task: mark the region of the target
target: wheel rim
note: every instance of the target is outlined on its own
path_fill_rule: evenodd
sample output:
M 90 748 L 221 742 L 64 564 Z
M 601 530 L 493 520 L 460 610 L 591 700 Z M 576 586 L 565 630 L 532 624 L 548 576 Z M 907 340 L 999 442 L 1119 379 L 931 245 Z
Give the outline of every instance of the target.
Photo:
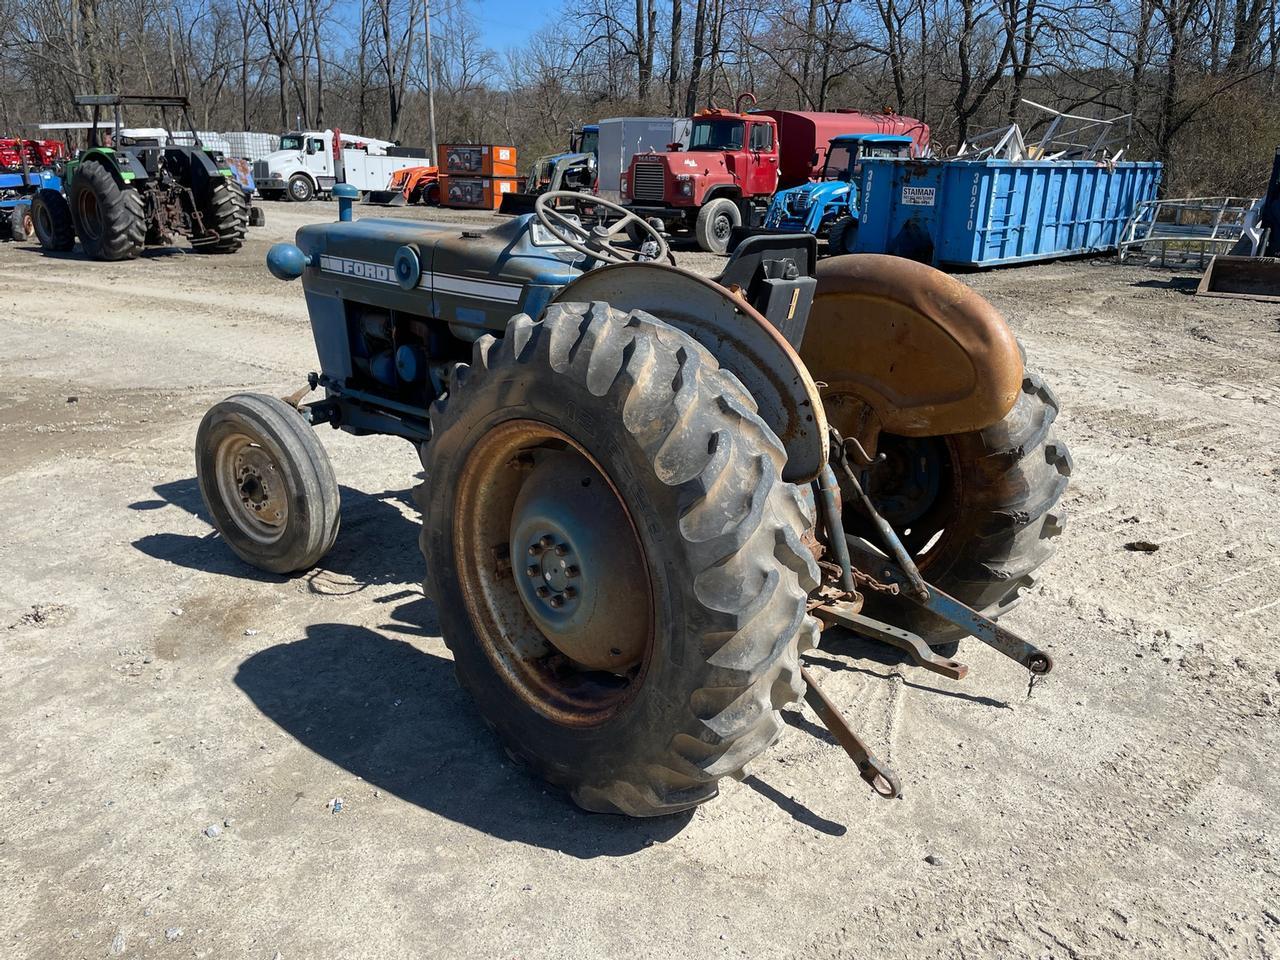
M 647 565 L 634 521 L 617 490 L 597 462 L 579 443 L 550 425 L 534 420 L 513 420 L 496 427 L 480 439 L 470 453 L 457 486 L 462 491 L 454 517 L 454 557 L 463 597 L 479 642 L 492 666 L 521 700 L 554 722 L 574 728 L 604 723 L 640 689 L 652 649 L 653 598 Z
M 293 195 L 296 199 L 301 200 L 306 198 L 308 191 L 306 184 L 301 180 L 296 180 L 291 183 L 290 188 Z
M 885 459 L 863 474 L 860 481 L 878 511 L 891 525 L 919 567 L 924 568 L 938 551 L 952 528 L 960 503 L 961 488 L 955 465 L 955 453 L 948 438 L 910 438 L 881 433 L 878 449 Z M 868 529 L 860 532 L 874 540 L 877 535 Z
M 715 220 L 713 224 L 713 235 L 717 241 L 727 241 L 730 235 L 732 228 L 732 223 L 731 218 L 727 215 L 720 215 Z
M 215 470 L 220 497 L 237 528 L 245 535 L 260 545 L 269 545 L 279 540 L 284 534 L 289 516 L 288 495 L 280 466 L 274 456 L 264 447 L 245 434 L 235 433 L 224 437 L 218 445 L 215 455 Z
M 82 228 L 84 232 L 90 240 L 97 240 L 102 236 L 101 215 L 97 195 L 91 190 L 81 190 L 77 201 L 77 205 Z

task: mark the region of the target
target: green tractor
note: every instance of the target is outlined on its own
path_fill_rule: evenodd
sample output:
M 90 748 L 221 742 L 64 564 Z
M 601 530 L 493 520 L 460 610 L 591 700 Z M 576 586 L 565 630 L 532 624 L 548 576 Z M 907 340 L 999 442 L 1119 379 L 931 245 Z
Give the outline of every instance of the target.
M 177 235 L 188 237 L 196 253 L 233 253 L 242 247 L 249 222 L 249 201 L 222 154 L 204 148 L 192 124 L 188 100 L 180 96 L 137 96 L 112 94 L 75 97 L 75 105 L 93 108 L 87 147 L 68 163 L 62 192 L 42 189 L 32 202 L 32 215 L 37 236 L 44 250 L 66 252 L 73 249 L 77 237 L 87 255 L 96 260 L 116 261 L 136 258 L 145 246 L 170 246 Z M 152 130 L 124 131 L 121 107 L 159 107 L 162 127 Z M 168 124 L 167 110 L 181 110 L 190 143 L 177 142 Z M 113 107 L 113 123 L 107 137 L 99 123 L 102 107 Z

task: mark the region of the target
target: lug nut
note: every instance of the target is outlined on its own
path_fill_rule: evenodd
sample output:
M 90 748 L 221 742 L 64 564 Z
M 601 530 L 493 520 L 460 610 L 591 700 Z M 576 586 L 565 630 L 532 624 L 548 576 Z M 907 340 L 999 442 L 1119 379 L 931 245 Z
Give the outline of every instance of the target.
M 548 548 L 554 545 L 555 541 L 553 537 L 549 534 L 541 536 L 539 543 L 544 548 Z
M 527 567 L 526 572 L 528 576 L 533 577 L 538 575 L 540 571 L 540 567 L 536 564 L 532 564 Z
M 564 597 L 560 595 L 555 595 L 550 598 L 550 605 L 554 608 L 561 608 L 564 604 Z
M 529 546 L 528 550 L 529 556 L 537 556 L 542 553 L 543 549 L 537 542 Z
M 566 555 L 570 552 L 569 546 L 565 543 L 560 543 L 555 548 L 556 555 L 562 557 Z
M 566 577 L 574 578 L 580 576 L 580 568 L 576 565 L 569 565 L 565 570 Z
M 566 586 L 563 592 L 563 596 L 567 599 L 574 599 L 577 595 L 577 590 L 571 586 Z
M 536 588 L 536 594 L 541 598 L 547 598 L 551 592 L 549 588 L 545 585 L 541 585 Z

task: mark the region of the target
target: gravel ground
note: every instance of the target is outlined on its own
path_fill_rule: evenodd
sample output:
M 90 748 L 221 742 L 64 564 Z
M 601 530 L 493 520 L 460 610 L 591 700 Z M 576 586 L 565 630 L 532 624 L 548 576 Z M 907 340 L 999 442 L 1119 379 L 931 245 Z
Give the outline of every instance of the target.
M 8 958 L 145 957 L 263 958 L 510 957 L 1280 957 L 1280 884 L 1277 879 L 1280 672 L 1267 658 L 1280 605 L 1280 306 L 1192 297 L 1195 276 L 1094 262 L 1059 263 L 965 277 L 1004 311 L 1062 400 L 1061 430 L 1076 456 L 1062 548 L 1010 624 L 1053 650 L 1059 669 L 1031 692 L 1020 669 L 973 643 L 964 647 L 970 678 L 952 684 L 873 649 L 836 642 L 809 658 L 828 691 L 902 775 L 907 794 L 897 803 L 873 798 L 807 708 L 788 711 L 788 730 L 746 778 L 688 816 L 648 822 L 588 815 L 512 767 L 457 686 L 422 580 L 410 489 L 420 468 L 403 441 L 324 433 L 343 490 L 343 532 L 320 568 L 294 579 L 263 575 L 238 562 L 212 532 L 193 479 L 192 436 L 206 406 L 234 391 L 293 392 L 316 363 L 300 288 L 271 280 L 262 265 L 266 246 L 335 208 L 266 204 L 268 224 L 233 258 L 162 252 L 119 265 L 43 255 L 34 245 L 0 244 L 0 299 L 7 313 L 0 349 L 0 732 L 0 955 Z M 681 262 L 711 272 L 717 258 L 684 253 Z M 1148 554 L 1123 548 L 1140 539 L 1159 546 Z M 446 214 L 482 224 L 487 214 Z

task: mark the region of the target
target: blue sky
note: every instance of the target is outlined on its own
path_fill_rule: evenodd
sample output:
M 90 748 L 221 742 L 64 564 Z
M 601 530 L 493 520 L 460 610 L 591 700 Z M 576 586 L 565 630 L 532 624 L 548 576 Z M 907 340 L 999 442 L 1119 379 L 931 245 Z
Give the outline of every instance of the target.
M 554 15 L 559 15 L 562 8 L 559 0 L 479 0 L 469 4 L 469 9 L 481 28 L 485 44 L 491 48 L 500 51 L 510 46 L 522 45 Z

